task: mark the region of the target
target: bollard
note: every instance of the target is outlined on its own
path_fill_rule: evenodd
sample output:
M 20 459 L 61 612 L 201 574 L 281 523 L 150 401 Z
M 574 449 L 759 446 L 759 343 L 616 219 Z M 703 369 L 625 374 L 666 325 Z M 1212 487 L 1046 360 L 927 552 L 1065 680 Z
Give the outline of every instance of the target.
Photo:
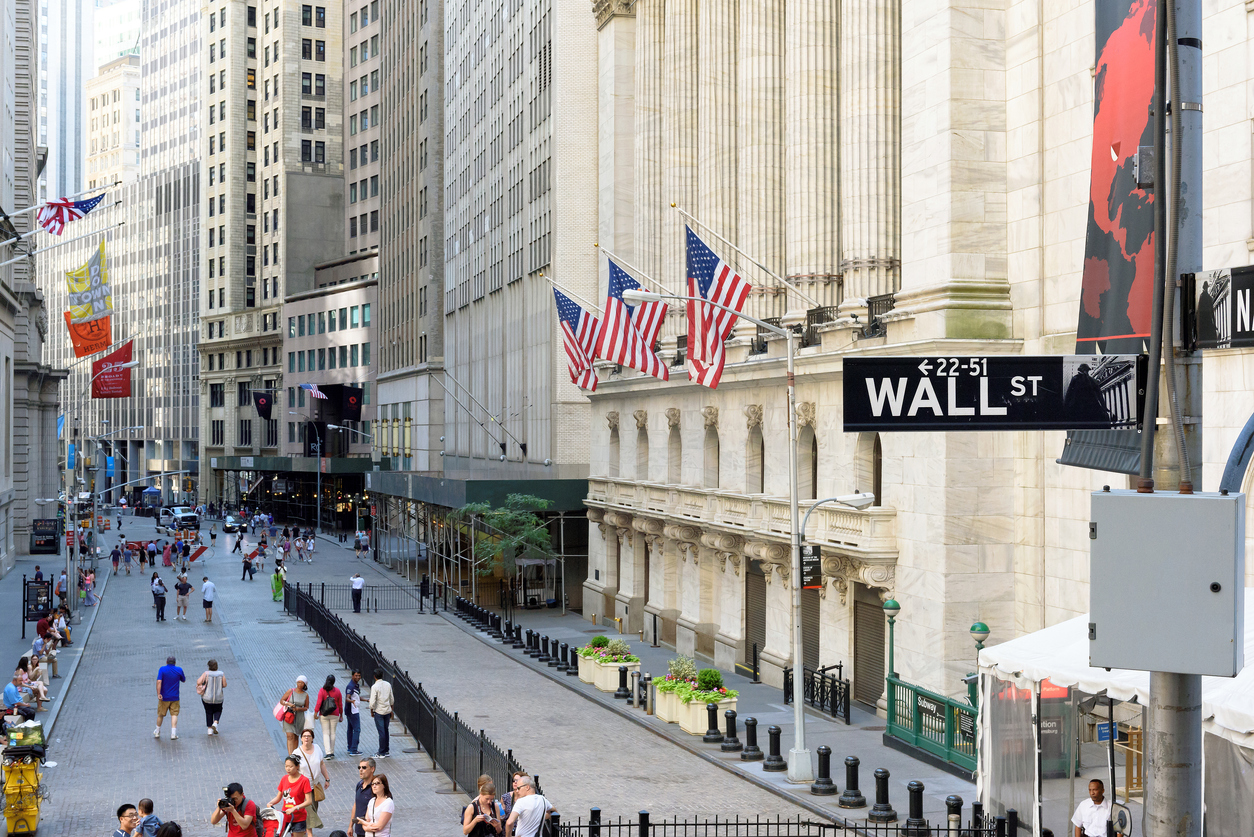
M 540 655 L 539 644 L 540 637 L 538 633 L 528 628 L 527 632 L 528 640 L 528 647 L 527 654 L 529 657 L 536 658 Z
M 753 643 L 752 664 L 752 683 L 757 684 L 761 683 L 759 675 L 759 652 L 758 643 Z
M 961 817 L 963 805 L 963 800 L 960 796 L 954 795 L 950 795 L 945 799 L 946 809 L 947 828 L 949 834 L 959 834 L 961 827 Z
M 502 643 L 508 643 L 512 642 L 513 636 L 513 624 L 511 620 L 506 620 L 504 624 L 505 625 L 504 629 Z
M 838 801 L 839 808 L 861 808 L 866 807 L 866 800 L 860 791 L 859 784 L 859 768 L 860 760 L 855 756 L 850 756 L 845 759 L 846 778 L 845 776 L 846 787 Z
M 876 791 L 876 802 L 868 816 L 868 822 L 889 823 L 897 821 L 897 815 L 889 801 L 889 784 L 890 772 L 883 768 L 878 768 L 874 772 Z
M 537 657 L 537 662 L 547 662 L 550 660 L 549 649 L 550 640 L 547 634 L 541 638 L 540 645 L 540 653 Z
M 923 798 L 924 784 L 916 780 L 908 783 L 907 787 L 909 796 L 908 803 L 908 817 L 904 828 L 901 833 L 907 837 L 930 837 L 931 831 L 927 822 L 923 817 Z
M 972 835 L 983 835 L 989 827 L 984 815 L 983 804 L 977 798 L 972 805 L 972 817 L 969 830 L 963 832 L 963 837 L 972 837 Z
M 740 757 L 743 761 L 757 761 L 762 760 L 764 756 L 758 744 L 757 735 L 757 720 L 753 717 L 747 717 L 744 722 L 746 733 L 746 739 L 745 748 Z
M 627 667 L 624 665 L 619 665 L 619 683 L 618 688 L 614 694 L 614 698 L 619 699 L 630 698 L 630 693 L 627 684 Z
M 631 694 L 629 700 L 633 708 L 639 708 L 639 692 L 640 672 L 634 670 L 630 672 L 631 683 L 630 690 Z
M 724 752 L 738 752 L 743 749 L 743 745 L 738 738 L 736 721 L 737 717 L 735 710 L 728 709 L 724 712 L 726 731 L 723 744 L 720 749 Z
M 650 715 L 654 714 L 654 707 L 655 693 L 652 686 L 652 674 L 646 673 L 642 681 L 643 707 L 646 715 Z
M 1018 813 L 1016 809 L 1010 808 L 1006 810 L 1007 834 L 1017 837 L 1019 822 Z
M 568 654 L 569 648 L 568 643 L 562 642 L 559 646 L 559 650 L 557 654 L 557 662 L 556 667 L 558 671 L 565 672 L 569 669 L 568 658 Z
M 577 647 L 571 646 L 568 650 L 568 667 L 566 673 L 569 676 L 578 676 L 578 651 Z
M 780 743 L 781 729 L 777 726 L 773 725 L 768 728 L 769 752 L 763 764 L 763 770 L 769 772 L 783 772 L 787 771 L 787 765 L 780 753 Z
M 707 730 L 702 739 L 704 743 L 721 743 L 725 740 L 718 727 L 718 716 L 717 718 L 718 707 L 717 703 L 706 703 L 707 717 Z
M 817 748 L 818 762 L 818 772 L 817 777 L 810 789 L 811 795 L 835 795 L 839 790 L 831 778 L 831 748 L 826 745 L 822 745 Z
M 588 837 L 601 837 L 601 809 L 595 807 L 590 810 L 588 826 Z
M 515 649 L 522 650 L 526 648 L 523 638 L 523 628 L 519 625 L 515 625 L 512 641 L 512 647 Z
M 565 663 L 563 656 L 559 652 L 560 644 L 556 639 L 552 639 L 549 651 L 550 655 L 548 662 L 549 667 L 560 669 L 564 667 Z

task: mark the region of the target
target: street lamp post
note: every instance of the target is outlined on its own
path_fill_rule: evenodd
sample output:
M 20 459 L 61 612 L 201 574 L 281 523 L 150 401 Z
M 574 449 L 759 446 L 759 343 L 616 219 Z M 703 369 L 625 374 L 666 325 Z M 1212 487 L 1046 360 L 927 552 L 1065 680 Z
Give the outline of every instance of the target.
M 888 643 L 888 675 L 886 679 L 885 693 L 886 713 L 889 724 L 895 723 L 895 693 L 892 681 L 896 676 L 894 655 L 895 643 L 894 629 L 895 625 L 895 620 L 901 609 L 900 604 L 894 599 L 890 598 L 883 603 L 882 608 L 887 617 L 889 630 Z

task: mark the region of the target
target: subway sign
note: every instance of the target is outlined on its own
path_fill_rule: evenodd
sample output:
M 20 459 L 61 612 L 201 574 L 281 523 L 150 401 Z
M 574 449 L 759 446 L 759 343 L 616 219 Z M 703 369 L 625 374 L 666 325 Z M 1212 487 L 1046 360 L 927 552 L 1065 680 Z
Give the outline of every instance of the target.
M 1147 358 L 1143 355 L 997 356 L 873 357 L 847 357 L 843 363 L 844 431 L 1063 430 L 1138 429 L 1144 404 Z

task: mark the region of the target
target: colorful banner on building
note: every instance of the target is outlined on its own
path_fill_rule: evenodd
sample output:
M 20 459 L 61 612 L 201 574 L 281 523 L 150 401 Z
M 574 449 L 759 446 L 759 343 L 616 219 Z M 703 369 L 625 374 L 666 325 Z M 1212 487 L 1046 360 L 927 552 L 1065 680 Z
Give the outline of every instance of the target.
M 68 304 L 71 322 L 77 324 L 91 321 L 109 316 L 114 311 L 109 284 L 104 241 L 102 240 L 97 250 L 82 267 L 66 273 L 69 296 Z
M 112 344 L 111 331 L 111 316 L 83 323 L 72 323 L 70 312 L 66 311 L 64 316 L 72 343 L 75 357 L 82 358 L 106 349 Z
M 112 353 L 92 362 L 92 398 L 125 398 L 131 396 L 131 368 L 122 368 L 122 364 L 131 363 L 133 351 L 133 341 L 128 341 Z

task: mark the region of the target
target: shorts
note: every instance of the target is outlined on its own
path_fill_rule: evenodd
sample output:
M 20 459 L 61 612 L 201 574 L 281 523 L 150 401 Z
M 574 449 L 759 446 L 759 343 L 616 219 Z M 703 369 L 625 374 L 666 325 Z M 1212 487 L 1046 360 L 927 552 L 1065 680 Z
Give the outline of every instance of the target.
M 202 600 L 202 605 L 204 609 L 208 610 L 212 608 L 214 603 L 213 600 Z
M 178 700 L 172 701 L 159 700 L 158 707 L 158 715 L 159 719 L 164 718 L 167 713 L 173 716 L 180 715 L 180 703 Z
M 176 604 L 178 607 L 187 608 L 189 601 L 189 596 L 176 596 Z
M 298 822 L 291 822 L 287 828 L 287 833 L 291 834 L 300 833 L 307 833 L 307 821 L 303 820 Z

